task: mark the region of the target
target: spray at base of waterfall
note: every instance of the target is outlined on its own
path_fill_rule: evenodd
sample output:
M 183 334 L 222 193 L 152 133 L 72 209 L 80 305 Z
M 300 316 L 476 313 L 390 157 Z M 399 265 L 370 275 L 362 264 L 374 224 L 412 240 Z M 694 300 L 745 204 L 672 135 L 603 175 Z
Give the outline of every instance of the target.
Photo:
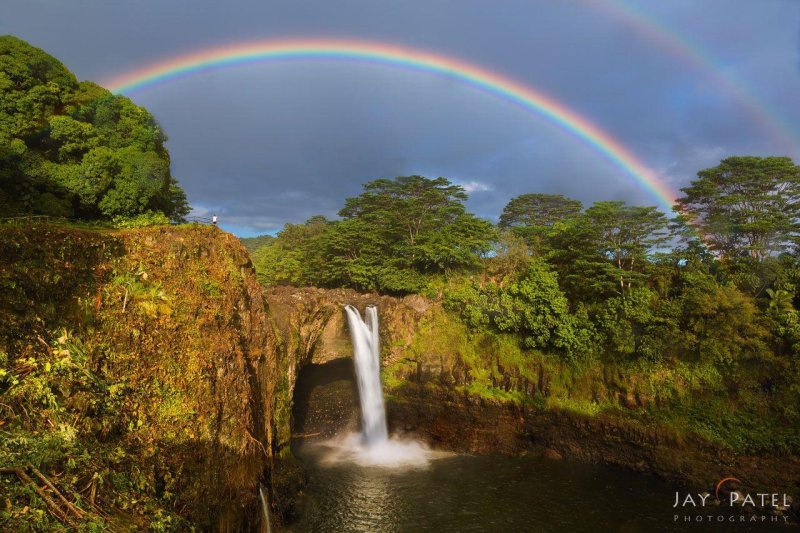
M 425 468 L 431 460 L 454 455 L 451 453 L 431 450 L 420 442 L 393 437 L 377 445 L 366 446 L 363 441 L 363 436 L 359 433 L 349 433 L 317 444 L 323 449 L 321 455 L 320 464 L 327 466 L 343 463 L 352 463 L 366 467 L 397 468 Z

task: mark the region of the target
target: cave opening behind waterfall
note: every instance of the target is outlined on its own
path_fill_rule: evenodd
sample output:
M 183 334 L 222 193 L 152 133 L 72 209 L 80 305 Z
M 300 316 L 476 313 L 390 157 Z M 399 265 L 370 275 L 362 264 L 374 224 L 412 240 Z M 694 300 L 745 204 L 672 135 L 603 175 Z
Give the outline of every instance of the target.
M 293 400 L 292 427 L 293 440 L 297 443 L 310 440 L 327 439 L 346 431 L 355 432 L 360 430 L 360 419 L 359 400 L 353 361 L 350 357 L 336 359 L 320 364 L 310 364 L 303 367 L 299 373 L 296 382 Z

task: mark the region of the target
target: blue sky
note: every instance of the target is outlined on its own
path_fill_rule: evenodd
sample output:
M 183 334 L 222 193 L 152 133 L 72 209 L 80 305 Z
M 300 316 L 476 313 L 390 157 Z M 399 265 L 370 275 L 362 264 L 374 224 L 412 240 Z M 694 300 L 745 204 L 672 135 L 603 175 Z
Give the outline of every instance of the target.
M 545 92 L 613 135 L 676 189 L 687 184 L 697 172 L 730 155 L 788 155 L 800 161 L 800 2 L 791 0 L 659 0 L 622 3 L 618 0 L 516 1 L 338 1 L 72 0 L 5 0 L 0 23 L 0 34 L 14 34 L 60 58 L 80 79 L 103 80 L 176 54 L 259 39 L 328 37 L 372 40 L 424 49 L 470 62 Z M 167 131 L 174 172 L 199 212 L 219 212 L 223 227 L 244 235 L 273 232 L 287 222 L 300 222 L 317 213 L 334 216 L 346 197 L 357 194 L 364 181 L 410 174 L 447 177 L 470 189 L 470 209 L 495 220 L 510 197 L 527 192 L 562 193 L 586 202 L 613 198 L 654 206 L 657 200 L 625 174 L 562 130 L 501 100 L 441 78 L 378 65 L 307 62 L 284 64 L 263 64 L 199 75 L 132 95 L 133 100 L 151 110 Z M 678 36 L 710 60 L 713 67 L 692 62 L 638 23 L 633 13 Z M 752 107 L 753 98 L 777 115 L 792 135 L 778 140 Z

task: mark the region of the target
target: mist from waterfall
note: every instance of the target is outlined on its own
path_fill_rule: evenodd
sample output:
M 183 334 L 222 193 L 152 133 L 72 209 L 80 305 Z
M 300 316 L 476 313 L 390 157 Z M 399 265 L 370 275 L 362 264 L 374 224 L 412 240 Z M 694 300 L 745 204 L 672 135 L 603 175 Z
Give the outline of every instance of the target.
M 353 347 L 353 356 L 360 401 L 362 428 L 360 433 L 342 435 L 324 443 L 326 452 L 321 460 L 321 464 L 355 463 L 362 466 L 390 468 L 405 467 L 426 467 L 430 459 L 451 455 L 447 453 L 431 451 L 417 441 L 388 436 L 385 408 L 380 376 L 380 344 L 378 310 L 375 306 L 367 306 L 364 319 L 354 306 L 345 306 Z
M 367 306 L 366 311 L 366 321 L 362 319 L 361 315 L 355 307 L 349 305 L 345 307 L 352 340 L 353 352 L 361 409 L 363 446 L 370 448 L 377 446 L 387 441 L 388 435 L 382 389 L 380 379 L 380 348 L 378 314 L 376 306 Z

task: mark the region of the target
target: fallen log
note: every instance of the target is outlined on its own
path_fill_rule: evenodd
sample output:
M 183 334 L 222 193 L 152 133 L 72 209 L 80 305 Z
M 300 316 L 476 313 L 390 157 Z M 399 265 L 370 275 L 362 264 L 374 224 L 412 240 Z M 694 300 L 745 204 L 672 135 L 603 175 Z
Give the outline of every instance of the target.
M 53 516 L 63 523 L 75 527 L 76 523 L 69 514 L 65 511 L 40 487 L 21 469 L 9 468 L 0 468 L 0 474 L 11 474 L 15 475 L 24 483 L 30 485 L 44 502 Z
M 52 482 L 31 464 L 28 462 L 28 467 L 41 481 L 45 483 L 48 488 L 56 494 L 59 499 L 77 518 L 81 519 L 86 515 L 85 511 L 81 510 L 64 497 L 62 493 L 56 488 Z

